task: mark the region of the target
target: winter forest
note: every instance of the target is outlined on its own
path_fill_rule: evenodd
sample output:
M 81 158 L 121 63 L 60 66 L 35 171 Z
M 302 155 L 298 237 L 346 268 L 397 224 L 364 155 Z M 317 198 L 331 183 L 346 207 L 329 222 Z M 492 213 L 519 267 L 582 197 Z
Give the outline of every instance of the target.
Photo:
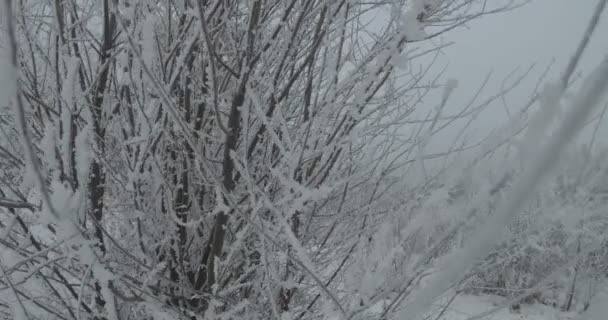
M 579 36 L 563 38 L 561 51 L 569 57 L 562 67 L 546 61 L 506 74 L 493 74 L 503 85 L 489 86 L 490 76 L 469 84 L 447 75 L 437 59 L 447 54 L 450 34 L 474 29 L 476 20 L 491 20 L 531 5 L 529 0 L 0 0 L 0 319 L 191 320 L 342 320 L 605 319 L 608 312 L 608 145 L 608 51 L 583 71 L 579 63 L 598 34 L 602 19 L 608 19 L 607 0 L 591 0 L 594 9 L 586 18 L 563 22 L 581 27 Z M 502 119 L 483 134 L 473 128 L 484 124 L 484 113 Z M 522 103 L 509 98 L 515 91 L 527 93 Z

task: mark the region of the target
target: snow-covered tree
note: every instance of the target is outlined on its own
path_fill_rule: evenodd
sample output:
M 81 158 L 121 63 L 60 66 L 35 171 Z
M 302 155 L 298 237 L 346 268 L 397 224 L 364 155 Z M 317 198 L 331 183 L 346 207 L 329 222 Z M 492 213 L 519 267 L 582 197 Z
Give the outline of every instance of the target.
M 430 40 L 474 18 L 516 6 L 515 1 L 464 0 L 405 0 L 383 1 L 337 0 L 43 0 L 3 0 L 2 78 L 6 76 L 0 92 L 0 165 L 1 279 L 0 310 L 7 319 L 306 319 L 321 318 L 370 319 L 369 308 L 384 302 L 380 318 L 398 318 L 404 300 L 427 276 L 433 261 L 453 248 L 460 226 L 443 212 L 442 204 L 455 204 L 465 210 L 470 192 L 437 180 L 443 169 L 426 169 L 424 160 L 447 156 L 470 148 L 460 135 L 444 153 L 430 154 L 424 152 L 432 137 L 459 119 L 474 119 L 488 101 L 444 119 L 442 113 L 457 82 L 429 74 L 432 58 L 443 46 Z M 417 180 L 402 181 L 408 167 L 421 171 Z M 441 97 L 437 107 L 424 102 L 435 90 Z M 423 212 L 435 212 L 440 222 L 432 221 Z

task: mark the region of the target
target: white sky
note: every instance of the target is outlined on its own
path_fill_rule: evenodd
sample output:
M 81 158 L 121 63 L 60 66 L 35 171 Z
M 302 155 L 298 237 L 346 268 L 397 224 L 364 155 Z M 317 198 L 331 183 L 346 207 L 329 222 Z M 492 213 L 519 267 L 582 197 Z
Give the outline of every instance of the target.
M 598 0 L 533 0 L 530 4 L 513 11 L 485 17 L 469 23 L 467 27 L 455 30 L 446 35 L 443 40 L 456 42 L 446 49 L 438 64 L 438 69 L 447 65 L 446 78 L 458 79 L 459 85 L 453 96 L 451 108 L 458 110 L 471 96 L 481 83 L 489 71 L 493 71 L 491 86 L 485 92 L 486 97 L 497 92 L 504 78 L 518 66 L 524 71 L 531 63 L 538 62 L 537 73 L 508 97 L 507 103 L 511 111 L 517 110 L 524 104 L 541 71 L 555 57 L 555 63 L 549 80 L 557 79 L 579 42 Z M 605 11 L 577 72 L 587 73 L 593 66 L 597 65 L 608 52 L 608 10 Z M 496 105 L 487 111 L 475 122 L 481 133 L 495 127 L 507 119 L 506 113 L 501 105 Z M 604 131 L 608 138 L 608 130 Z
M 507 73 L 515 67 L 533 62 L 544 62 L 556 57 L 559 66 L 563 66 L 576 46 L 598 0 L 534 0 L 529 4 L 511 12 L 488 16 L 470 23 L 470 29 L 461 28 L 449 34 L 447 38 L 457 43 L 444 51 L 451 62 L 450 74 L 482 77 L 490 69 L 494 68 L 497 73 Z M 608 53 L 608 16 L 604 13 L 584 60 L 583 66 L 586 70 Z

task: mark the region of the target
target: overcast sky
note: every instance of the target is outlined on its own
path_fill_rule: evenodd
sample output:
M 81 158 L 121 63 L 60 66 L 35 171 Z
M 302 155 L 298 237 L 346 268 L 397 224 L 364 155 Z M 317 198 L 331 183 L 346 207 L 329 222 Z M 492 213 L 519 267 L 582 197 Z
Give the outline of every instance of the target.
M 486 96 L 497 92 L 503 79 L 518 66 L 523 70 L 533 63 L 538 63 L 538 72 L 516 91 L 508 97 L 509 108 L 515 110 L 525 103 L 540 71 L 554 58 L 555 64 L 552 70 L 551 79 L 558 77 L 577 45 L 588 23 L 590 17 L 598 0 L 533 0 L 530 4 L 510 12 L 487 16 L 469 23 L 468 27 L 455 30 L 446 35 L 444 40 L 456 43 L 445 49 L 439 61 L 439 66 L 448 66 L 446 77 L 458 79 L 459 86 L 454 94 L 451 107 L 460 108 L 463 103 L 467 101 L 489 71 L 494 71 L 490 88 L 486 90 Z M 602 16 L 600 23 L 577 71 L 586 72 L 599 63 L 608 52 L 608 10 Z M 476 124 L 483 131 L 496 126 L 506 120 L 506 113 L 502 107 L 496 106 L 485 112 Z
M 556 57 L 559 66 L 563 66 L 573 51 L 585 28 L 598 0 L 533 0 L 530 4 L 510 12 L 490 16 L 471 22 L 468 29 L 462 28 L 454 31 L 447 37 L 457 43 L 444 51 L 451 62 L 449 73 L 453 76 L 462 75 L 481 77 L 490 69 L 494 68 L 499 73 L 507 73 L 519 65 L 526 65 L 532 62 L 544 62 Z M 608 18 L 605 13 L 597 29 L 597 33 L 593 38 L 582 65 L 586 69 L 599 61 L 608 51 Z

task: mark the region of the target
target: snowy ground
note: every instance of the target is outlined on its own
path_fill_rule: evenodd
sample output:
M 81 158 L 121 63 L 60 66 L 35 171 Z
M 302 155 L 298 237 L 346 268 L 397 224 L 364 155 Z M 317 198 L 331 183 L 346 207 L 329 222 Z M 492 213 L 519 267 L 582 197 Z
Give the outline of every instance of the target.
M 495 296 L 481 296 L 464 295 L 457 297 L 443 317 L 439 318 L 442 320 L 466 320 L 502 305 L 505 301 L 503 298 Z M 540 304 L 528 305 L 521 304 L 521 309 L 517 312 L 508 308 L 504 308 L 484 317 L 478 319 L 493 320 L 518 320 L 522 319 L 531 320 L 564 320 L 575 319 L 574 313 L 565 313 L 551 307 Z M 437 318 L 432 316 L 430 319 Z
M 515 311 L 509 308 L 506 299 L 500 296 L 486 295 L 479 296 L 475 295 L 459 295 L 450 305 L 445 312 L 442 312 L 449 299 L 444 300 L 434 304 L 434 312 L 425 314 L 424 320 L 572 320 L 579 319 L 576 312 L 563 312 L 558 309 L 542 304 L 521 304 L 519 310 Z M 376 319 L 376 315 L 382 313 L 383 307 L 379 304 L 369 309 L 370 319 Z

